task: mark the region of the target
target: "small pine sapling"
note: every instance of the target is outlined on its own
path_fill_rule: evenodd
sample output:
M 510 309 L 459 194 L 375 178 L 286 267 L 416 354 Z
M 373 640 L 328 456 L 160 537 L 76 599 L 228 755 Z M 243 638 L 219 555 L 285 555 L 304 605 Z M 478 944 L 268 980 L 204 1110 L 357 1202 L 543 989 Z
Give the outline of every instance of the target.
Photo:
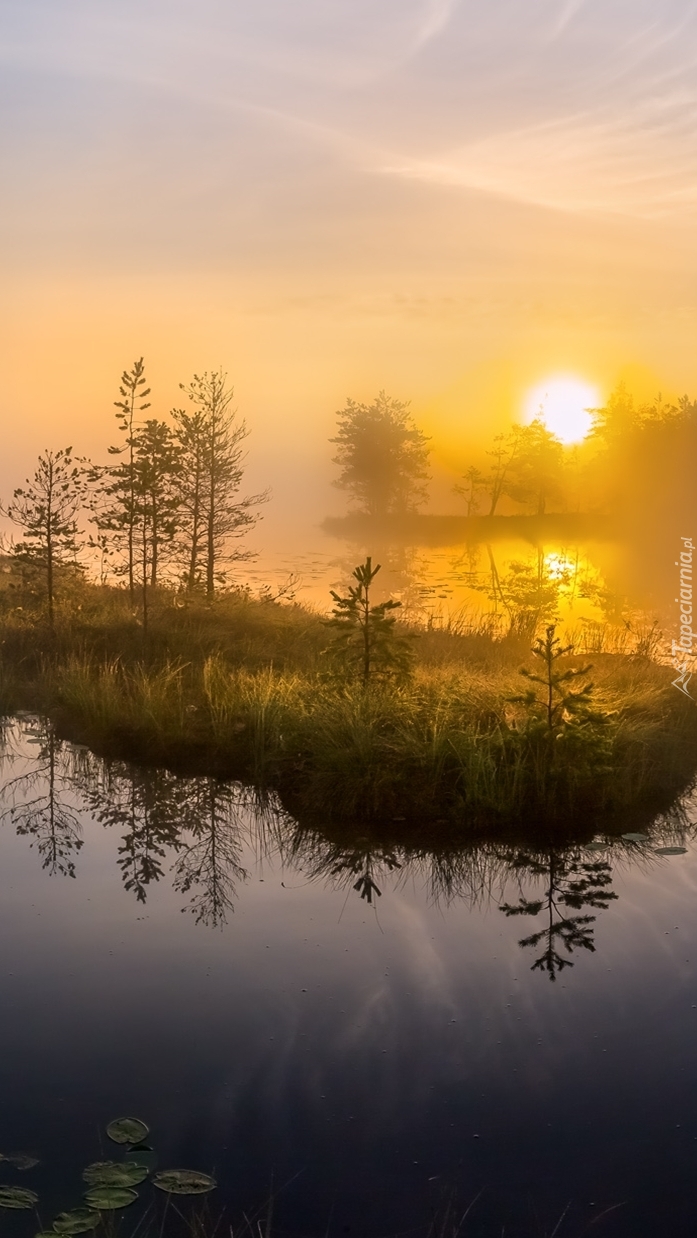
M 536 639 L 532 649 L 533 655 L 542 663 L 541 674 L 536 674 L 528 668 L 521 668 L 520 672 L 529 682 L 541 685 L 543 692 L 540 696 L 532 686 L 526 693 L 510 698 L 511 702 L 525 705 L 534 717 L 543 720 L 549 733 L 553 733 L 559 726 L 573 717 L 581 721 L 601 721 L 603 716 L 591 710 L 590 701 L 594 688 L 592 681 L 573 691 L 570 685 L 580 678 L 588 674 L 593 666 L 571 667 L 561 670 L 557 666 L 560 659 L 575 652 L 573 644 L 562 646 L 560 639 L 556 636 L 556 624 L 551 624 L 545 628 L 545 635 Z
M 348 596 L 342 596 L 332 590 L 331 595 L 335 603 L 331 618 L 326 624 L 336 632 L 331 651 L 346 667 L 358 671 L 364 686 L 368 686 L 373 677 L 407 679 L 412 667 L 412 650 L 408 638 L 395 630 L 396 619 L 390 612 L 401 607 L 401 602 L 392 599 L 371 605 L 370 596 L 371 585 L 380 569 L 379 564 L 374 567 L 369 555 L 365 562 L 357 567 L 352 574 L 357 583 L 349 587 Z

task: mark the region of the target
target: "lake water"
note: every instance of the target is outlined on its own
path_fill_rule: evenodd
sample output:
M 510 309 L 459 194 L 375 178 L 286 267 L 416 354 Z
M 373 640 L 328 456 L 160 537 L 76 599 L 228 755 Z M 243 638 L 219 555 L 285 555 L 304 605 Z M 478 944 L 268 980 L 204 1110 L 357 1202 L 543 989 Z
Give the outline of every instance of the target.
M 99 1134 L 111 1118 L 131 1113 L 148 1121 L 161 1167 L 184 1166 L 216 1173 L 217 1203 L 235 1223 L 275 1194 L 272 1233 L 286 1235 L 426 1235 L 432 1219 L 445 1236 L 450 1200 L 465 1238 L 692 1235 L 697 1225 L 697 850 L 691 801 L 641 839 L 597 840 L 592 849 L 530 854 L 492 847 L 458 856 L 384 854 L 365 836 L 351 849 L 302 831 L 272 803 L 261 804 L 244 788 L 103 763 L 86 751 L 57 741 L 38 720 L 26 717 L 6 725 L 2 763 L 0 946 L 0 1152 L 33 1152 L 43 1163 L 24 1173 L 0 1163 L 0 1180 L 36 1189 L 45 1227 L 56 1211 L 80 1203 L 82 1166 L 110 1154 Z M 3 1232 L 23 1238 L 39 1229 L 31 1214 L 3 1212 Z
M 433 524 L 412 522 L 414 527 L 373 528 L 359 521 L 354 527 L 339 520 L 307 531 L 301 554 L 297 542 L 284 550 L 277 544 L 266 544 L 257 561 L 239 567 L 236 582 L 267 596 L 290 596 L 325 613 L 333 606 L 331 590 L 345 593 L 355 567 L 369 556 L 382 567 L 370 593 L 374 600 L 397 599 L 405 619 L 430 628 L 485 629 L 501 635 L 511 629 L 527 636 L 555 619 L 578 649 L 596 653 L 601 648 L 620 651 L 668 652 L 679 628 L 677 558 L 683 543 L 670 529 L 655 527 L 644 536 L 615 538 L 608 523 L 598 520 L 581 536 L 582 524 L 562 538 L 554 522 L 512 535 L 504 529 L 472 531 L 466 542 L 464 529 L 452 517 L 432 517 Z

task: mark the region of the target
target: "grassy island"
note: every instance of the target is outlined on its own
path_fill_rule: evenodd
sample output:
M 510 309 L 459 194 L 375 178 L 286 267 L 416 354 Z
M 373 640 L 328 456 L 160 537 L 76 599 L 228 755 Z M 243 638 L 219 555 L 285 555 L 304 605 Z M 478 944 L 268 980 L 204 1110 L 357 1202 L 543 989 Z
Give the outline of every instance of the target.
M 344 829 L 369 821 L 373 831 L 412 837 L 504 837 L 539 826 L 582 837 L 663 810 L 692 782 L 697 752 L 697 713 L 693 702 L 671 687 L 671 670 L 637 653 L 563 651 L 555 664 L 554 713 L 548 713 L 544 662 L 532 655 L 530 638 L 496 638 L 484 630 L 413 630 L 397 623 L 394 633 L 412 649 L 409 674 L 365 680 L 347 665 L 339 668 L 331 658 L 333 635 L 325 617 L 302 606 L 231 591 L 210 603 L 161 589 L 153 600 L 148 631 L 144 635 L 124 590 L 79 580 L 57 610 L 52 631 L 38 610 L 16 604 L 18 595 L 7 586 L 1 593 L 0 704 L 5 714 L 28 709 L 52 717 L 60 732 L 105 755 L 166 766 L 175 771 L 237 778 L 274 791 L 300 820 Z

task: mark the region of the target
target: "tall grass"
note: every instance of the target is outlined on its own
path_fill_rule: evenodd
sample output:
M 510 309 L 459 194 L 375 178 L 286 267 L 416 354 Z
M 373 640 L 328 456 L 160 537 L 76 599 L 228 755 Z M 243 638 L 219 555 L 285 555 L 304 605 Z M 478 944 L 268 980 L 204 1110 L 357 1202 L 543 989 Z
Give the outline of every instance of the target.
M 418 666 L 409 684 L 362 686 L 326 676 L 323 654 L 329 638 L 320 616 L 296 606 L 281 606 L 233 595 L 208 608 L 199 602 L 182 608 L 173 597 L 163 599 L 147 640 L 134 622 L 121 591 L 90 589 L 70 626 L 59 619 L 51 639 L 29 617 L 8 612 L 0 652 L 0 702 L 5 711 L 33 707 L 52 714 L 65 732 L 106 753 L 168 765 L 176 770 L 238 777 L 279 790 L 292 810 L 308 820 L 345 823 L 368 820 L 388 833 L 396 818 L 403 831 L 501 832 L 533 820 L 555 822 L 555 828 L 595 828 L 595 819 L 664 807 L 688 784 L 694 772 L 697 710 L 670 686 L 670 671 L 645 657 L 600 651 L 593 656 L 597 703 L 607 720 L 601 727 L 567 727 L 560 736 L 539 736 L 522 706 L 510 702 L 520 691 L 520 663 L 533 660 L 526 642 L 492 637 L 482 630 L 421 632 L 416 643 Z

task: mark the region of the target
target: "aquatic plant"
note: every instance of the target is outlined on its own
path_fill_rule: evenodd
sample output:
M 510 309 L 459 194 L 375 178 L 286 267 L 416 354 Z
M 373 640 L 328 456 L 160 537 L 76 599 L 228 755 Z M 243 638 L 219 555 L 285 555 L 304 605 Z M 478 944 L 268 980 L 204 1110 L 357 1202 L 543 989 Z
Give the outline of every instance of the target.
M 150 1177 L 154 1159 L 153 1150 L 143 1142 L 149 1131 L 148 1125 L 138 1118 L 126 1117 L 112 1120 L 105 1129 L 108 1138 L 125 1150 L 125 1158 L 121 1161 L 99 1161 L 86 1166 L 81 1175 L 88 1188 L 83 1195 L 84 1203 L 57 1214 L 50 1228 L 44 1228 L 40 1218 L 41 1232 L 36 1238 L 56 1238 L 56 1234 L 67 1238 L 92 1231 L 106 1224 L 108 1217 L 136 1203 L 140 1197 L 134 1187 L 144 1185 Z M 152 1185 L 167 1195 L 167 1204 L 172 1196 L 203 1196 L 215 1189 L 218 1184 L 211 1175 L 187 1167 L 156 1171 L 151 1178 Z M 0 1185 L 0 1209 L 37 1211 L 39 1196 L 34 1190 L 10 1185 Z M 0 1157 L 18 1168 L 32 1168 L 40 1162 L 35 1158 L 22 1153 Z M 154 1197 L 149 1207 L 154 1205 Z

